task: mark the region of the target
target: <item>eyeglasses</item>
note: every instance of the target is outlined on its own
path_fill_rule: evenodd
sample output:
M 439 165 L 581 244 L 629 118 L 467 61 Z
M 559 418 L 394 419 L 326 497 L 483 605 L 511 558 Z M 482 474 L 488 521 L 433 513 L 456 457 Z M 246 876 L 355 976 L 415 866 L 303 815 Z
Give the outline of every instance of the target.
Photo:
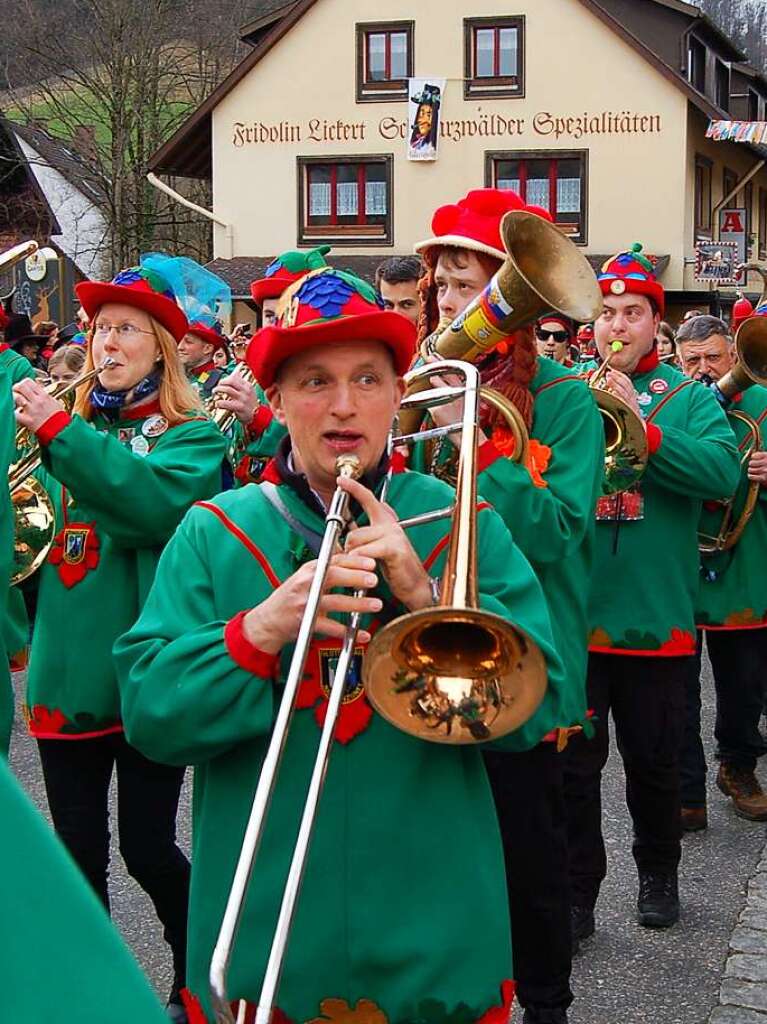
M 93 337 L 105 338 L 114 330 L 120 339 L 126 341 L 134 339 L 138 334 L 146 334 L 153 335 L 154 331 L 143 330 L 130 323 L 125 323 L 118 325 L 114 325 L 103 322 L 99 322 L 94 326 Z
M 569 339 L 570 335 L 567 331 L 562 330 L 558 331 L 551 331 L 540 328 L 536 328 L 536 335 L 539 340 L 545 341 L 551 338 L 560 343 L 564 343 Z

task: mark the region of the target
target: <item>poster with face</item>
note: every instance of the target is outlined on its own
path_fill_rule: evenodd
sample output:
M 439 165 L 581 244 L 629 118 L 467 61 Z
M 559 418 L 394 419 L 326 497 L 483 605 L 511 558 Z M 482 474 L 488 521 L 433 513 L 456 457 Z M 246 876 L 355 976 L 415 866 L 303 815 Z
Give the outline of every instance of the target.
M 408 85 L 409 106 L 408 133 L 408 160 L 423 160 L 432 161 L 437 159 L 438 153 L 439 127 L 440 109 L 445 86 L 445 79 L 410 78 Z

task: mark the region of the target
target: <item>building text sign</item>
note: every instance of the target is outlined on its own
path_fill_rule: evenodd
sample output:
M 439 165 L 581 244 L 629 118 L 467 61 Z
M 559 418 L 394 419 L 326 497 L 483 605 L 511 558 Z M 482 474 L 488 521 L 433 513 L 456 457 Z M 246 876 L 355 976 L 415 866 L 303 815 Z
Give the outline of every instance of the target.
M 660 134 L 663 128 L 661 115 L 628 111 L 570 114 L 563 115 L 545 111 L 539 112 L 530 117 L 506 117 L 497 113 L 485 113 L 478 109 L 472 117 L 460 119 L 441 117 L 439 125 L 440 142 L 457 143 L 470 138 L 502 139 L 527 137 L 575 141 L 604 136 L 621 136 Z M 411 127 L 405 119 L 386 115 L 377 121 L 312 118 L 305 121 L 235 122 L 232 127 L 232 144 L 235 148 L 315 143 L 323 144 L 344 142 L 353 143 L 375 140 L 395 141 L 407 139 Z

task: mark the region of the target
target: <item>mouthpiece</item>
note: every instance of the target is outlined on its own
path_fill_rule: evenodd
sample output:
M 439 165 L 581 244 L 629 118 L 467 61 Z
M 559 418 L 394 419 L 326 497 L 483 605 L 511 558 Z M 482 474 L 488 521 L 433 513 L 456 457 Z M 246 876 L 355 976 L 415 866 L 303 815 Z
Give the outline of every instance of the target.
M 354 455 L 349 454 L 339 456 L 336 461 L 336 472 L 338 476 L 349 478 L 358 479 L 361 474 L 362 468 L 359 458 Z

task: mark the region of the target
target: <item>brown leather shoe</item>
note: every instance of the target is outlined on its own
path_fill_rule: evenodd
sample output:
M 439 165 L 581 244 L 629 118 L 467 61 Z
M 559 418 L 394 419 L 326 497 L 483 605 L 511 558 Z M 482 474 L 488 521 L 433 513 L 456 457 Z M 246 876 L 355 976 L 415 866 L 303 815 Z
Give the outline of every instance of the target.
M 733 765 L 722 762 L 719 767 L 717 778 L 717 785 L 721 792 L 732 798 L 736 814 L 746 819 L 754 821 L 767 821 L 767 797 L 753 772 L 735 768 Z
M 695 832 L 707 829 L 707 809 L 704 805 L 703 807 L 681 807 L 681 827 L 684 832 Z

